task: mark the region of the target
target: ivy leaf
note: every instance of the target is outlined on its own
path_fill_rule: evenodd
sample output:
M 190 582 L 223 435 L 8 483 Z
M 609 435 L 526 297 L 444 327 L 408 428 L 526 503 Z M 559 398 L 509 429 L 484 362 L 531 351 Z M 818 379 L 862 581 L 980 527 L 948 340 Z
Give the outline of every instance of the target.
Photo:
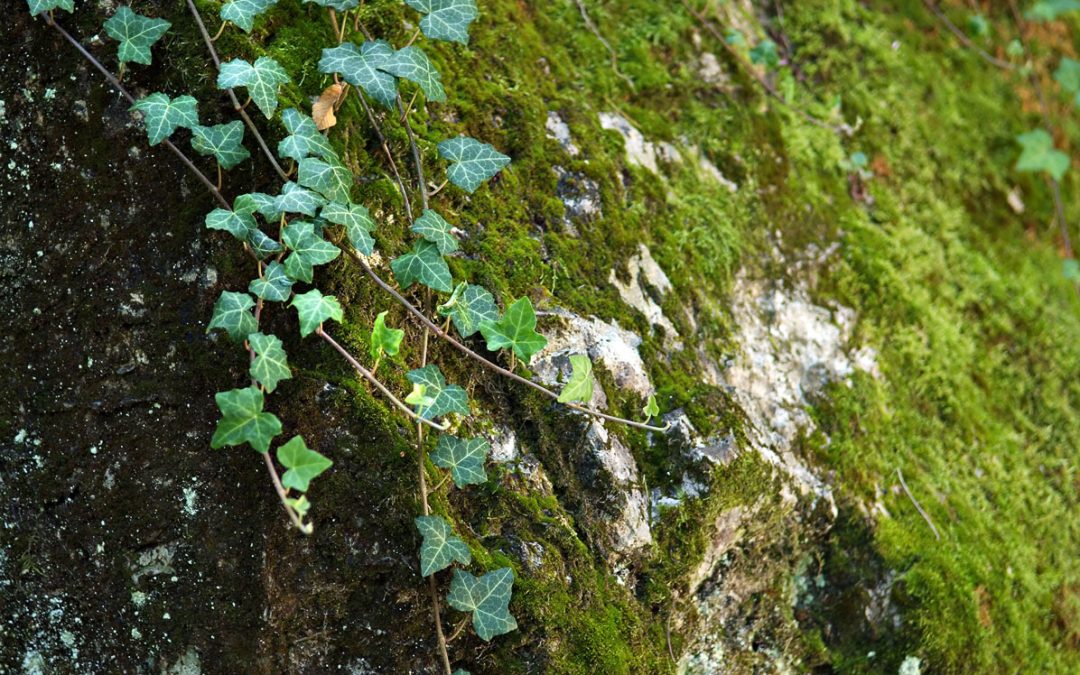
M 407 375 L 407 379 L 414 384 L 425 386 L 422 394 L 431 398 L 433 402 L 427 405 L 420 405 L 417 414 L 424 419 L 431 419 L 451 413 L 456 413 L 467 416 L 471 414 L 469 409 L 467 394 L 462 388 L 456 385 L 447 385 L 445 379 L 437 365 L 432 364 L 423 368 L 410 371 Z
M 413 384 L 413 388 L 404 400 L 407 403 L 421 408 L 430 406 L 435 402 L 435 398 L 426 394 L 427 387 L 422 384 Z
M 435 244 L 440 254 L 445 255 L 458 250 L 458 243 L 451 232 L 452 226 L 436 212 L 430 209 L 425 209 L 422 215 L 413 223 L 411 230 L 426 240 Z
M 347 235 L 353 247 L 365 255 L 372 255 L 374 248 L 374 240 L 370 233 L 376 226 L 367 209 L 360 205 L 348 203 L 331 202 L 321 210 L 320 216 L 331 223 L 344 226 Z
M 449 180 L 455 185 L 471 193 L 511 162 L 510 158 L 497 151 L 493 146 L 468 137 L 457 137 L 439 143 L 438 148 L 441 156 L 452 163 L 447 172 Z
M 326 204 L 326 200 L 318 194 L 299 186 L 296 182 L 288 181 L 283 187 L 280 194 L 275 200 L 274 207 L 278 213 L 300 213 L 310 217 L 314 217 L 318 208 Z
M 305 337 L 315 331 L 326 319 L 333 319 L 341 323 L 343 316 L 343 311 L 336 298 L 332 296 L 325 296 L 317 289 L 313 289 L 307 293 L 295 295 L 291 305 L 297 309 L 299 317 L 301 337 Z
M 428 100 L 434 102 L 442 102 L 446 100 L 445 92 L 441 82 L 441 76 L 431 63 L 426 54 L 416 46 L 410 46 L 399 50 L 384 59 L 378 67 L 381 70 L 397 77 L 412 81 L 419 85 Z
M 225 330 L 233 341 L 240 342 L 246 339 L 248 335 L 258 330 L 258 323 L 251 310 L 256 304 L 247 293 L 227 291 L 223 291 L 214 306 L 212 317 L 207 329 L 208 334 L 213 328 L 220 328 Z
M 427 577 L 448 567 L 455 561 L 465 565 L 471 562 L 471 553 L 465 542 L 453 534 L 450 524 L 443 518 L 439 516 L 419 516 L 414 521 L 423 538 L 420 554 L 421 560 L 421 575 Z
M 391 262 L 392 271 L 400 286 L 404 289 L 409 288 L 414 282 L 418 282 L 437 291 L 448 292 L 452 290 L 452 278 L 445 260 L 440 256 L 436 245 L 426 241 L 418 241 L 412 251 L 397 258 Z
M 746 47 L 746 41 L 744 35 L 739 31 L 735 29 L 729 29 L 725 35 L 725 42 L 734 47 Z
M 287 300 L 290 294 L 293 282 L 288 276 L 283 265 L 275 261 L 271 261 L 263 271 L 263 277 L 251 280 L 248 291 L 257 297 L 266 301 L 283 302 Z
M 359 88 L 387 108 L 393 108 L 397 95 L 397 84 L 395 78 L 380 68 L 395 54 L 393 49 L 386 41 L 366 41 L 359 50 L 353 43 L 347 42 L 333 48 L 323 49 L 319 65 L 320 72 L 328 74 L 338 73 L 349 83 Z
M 306 492 L 310 485 L 310 481 L 328 469 L 333 463 L 330 459 L 315 451 L 309 450 L 301 436 L 295 436 L 287 442 L 279 447 L 276 454 L 279 462 L 288 469 L 281 477 L 281 482 L 283 487 L 297 490 L 301 492 Z
M 244 211 L 248 213 L 259 213 L 270 222 L 277 221 L 283 213 L 277 209 L 277 204 L 276 197 L 263 193 L 248 193 L 237 196 L 233 206 L 235 211 Z
M 768 68 L 775 68 L 779 65 L 780 61 L 776 43 L 770 39 L 764 39 L 749 51 L 751 62 L 757 65 L 764 65 Z
M 269 120 L 278 106 L 277 92 L 280 85 L 289 82 L 289 75 L 274 59 L 267 57 L 260 57 L 252 64 L 242 59 L 234 59 L 221 65 L 217 83 L 219 89 L 229 89 L 242 86 L 247 88 L 248 93 L 257 106 Z
M 469 39 L 468 29 L 470 24 L 477 16 L 477 8 L 474 0 L 406 0 L 406 4 L 418 11 L 426 15 L 420 22 L 420 28 L 428 38 L 467 44 Z
M 508 610 L 513 582 L 513 571 L 509 568 L 502 568 L 477 577 L 466 571 L 456 568 L 447 598 L 448 604 L 461 611 L 473 613 L 473 624 L 478 636 L 486 642 L 498 635 L 510 632 L 517 629 L 517 622 Z
M 254 229 L 249 232 L 247 242 L 255 255 L 259 260 L 263 260 L 282 251 L 282 245 L 258 229 Z
M 193 128 L 199 124 L 196 99 L 188 95 L 183 95 L 172 99 L 164 93 L 152 93 L 132 105 L 129 109 L 141 112 L 150 145 L 156 145 L 170 136 L 178 127 Z
M 462 488 L 468 485 L 485 483 L 487 479 L 484 465 L 490 449 L 489 443 L 482 438 L 475 438 L 463 440 L 447 434 L 442 434 L 439 439 L 437 446 L 430 456 L 433 463 L 442 468 L 449 469 L 456 487 Z
M 324 7 L 333 9 L 339 12 L 347 11 L 356 8 L 359 4 L 361 0 L 303 0 L 304 3 L 312 3 Z
M 219 14 L 223 21 L 230 21 L 246 32 L 251 32 L 255 18 L 277 3 L 277 0 L 233 0 L 222 7 Z
M 571 376 L 564 387 L 558 398 L 558 402 L 565 403 L 577 401 L 587 404 L 591 401 L 594 392 L 593 367 L 591 361 L 587 355 L 574 354 L 569 356 L 572 372 Z
M 324 239 L 315 232 L 315 225 L 309 222 L 293 221 L 282 232 L 283 243 L 293 251 L 285 261 L 285 270 L 290 277 L 296 280 L 310 283 L 313 279 L 313 266 L 329 263 L 340 255 L 340 249 Z
M 227 231 L 239 241 L 246 241 L 251 231 L 257 229 L 257 224 L 250 212 L 238 210 L 229 210 L 221 208 L 216 208 L 205 216 L 205 226 L 210 229 Z
M 383 355 L 390 356 L 397 355 L 404 336 L 404 330 L 388 328 L 385 323 L 385 318 L 388 312 L 384 311 L 377 315 L 372 331 L 370 345 L 370 355 L 377 363 Z
M 287 356 L 280 339 L 275 336 L 257 332 L 248 336 L 248 343 L 257 356 L 251 362 L 248 373 L 261 384 L 268 392 L 272 392 L 280 381 L 291 378 L 291 371 L 287 362 Z
M 1063 175 L 1070 165 L 1070 158 L 1064 153 L 1054 148 L 1052 137 L 1044 129 L 1037 129 L 1020 135 L 1016 139 L 1023 149 L 1021 154 L 1015 165 L 1015 169 L 1022 172 L 1032 172 L 1043 171 L 1050 175 L 1056 180 L 1060 180 Z
M 479 331 L 482 324 L 488 321 L 497 321 L 499 317 L 498 307 L 490 293 L 483 287 L 462 282 L 455 289 L 449 300 L 436 308 L 440 316 L 450 316 L 459 334 L 463 337 L 469 337 Z
M 328 161 L 309 157 L 300 160 L 298 167 L 298 176 L 297 181 L 300 185 L 317 191 L 330 201 L 350 202 L 350 191 L 353 181 L 352 172 L 333 157 Z
M 292 159 L 298 162 L 311 155 L 315 155 L 328 159 L 337 156 L 326 137 L 319 131 L 313 119 L 301 113 L 294 108 L 287 108 L 282 113 L 282 121 L 290 135 L 281 140 L 278 145 L 278 152 L 279 156 Z
M 647 419 L 658 416 L 660 411 L 656 399 L 656 395 L 650 395 L 645 406 L 643 407 L 642 411 Z
M 62 9 L 70 12 L 74 11 L 73 0 L 28 0 L 29 9 L 32 16 L 36 16 L 42 13 L 57 9 Z
M 509 346 L 515 354 L 527 364 L 533 355 L 543 349 L 547 343 L 547 339 L 535 331 L 536 321 L 535 313 L 531 301 L 525 296 L 512 304 L 499 321 L 488 321 L 481 324 L 480 330 L 486 341 L 488 350 L 495 351 Z
M 1059 84 L 1063 90 L 1073 95 L 1075 104 L 1080 105 L 1080 62 L 1064 56 L 1054 74 L 1054 78 Z
M 256 386 L 222 392 L 218 392 L 215 397 L 217 405 L 222 414 L 211 440 L 211 447 L 215 449 L 248 443 L 256 450 L 263 453 L 267 452 L 272 439 L 282 431 L 281 421 L 274 415 L 263 411 L 264 395 Z
M 237 165 L 249 157 L 250 153 L 242 144 L 244 133 L 244 127 L 243 122 L 237 120 L 230 123 L 212 126 L 206 126 L 198 125 L 192 128 L 193 134 L 191 144 L 194 150 L 202 155 L 213 155 L 222 169 L 229 169 Z
M 1035 21 L 1051 21 L 1056 19 L 1059 15 L 1080 9 L 1080 3 L 1076 0 L 1041 0 L 1033 5 L 1025 14 L 1026 18 Z
M 112 17 L 104 22 L 104 28 L 110 37 L 120 42 L 118 50 L 118 58 L 121 63 L 132 62 L 150 66 L 152 59 L 151 48 L 165 33 L 171 27 L 171 23 L 165 20 L 147 17 L 136 13 L 127 6 L 120 6 Z

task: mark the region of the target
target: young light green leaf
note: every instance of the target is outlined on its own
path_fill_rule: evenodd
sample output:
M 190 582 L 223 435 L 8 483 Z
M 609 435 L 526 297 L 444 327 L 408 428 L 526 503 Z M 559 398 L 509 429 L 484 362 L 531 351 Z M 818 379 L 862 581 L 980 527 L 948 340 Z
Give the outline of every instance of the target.
M 447 385 L 445 379 L 437 365 L 432 364 L 420 369 L 410 371 L 407 375 L 407 379 L 412 383 L 424 386 L 423 395 L 431 398 L 433 402 L 427 405 L 419 405 L 418 414 L 425 419 L 431 419 L 451 413 L 456 413 L 467 416 L 471 414 L 468 405 L 467 393 L 460 387 L 456 385 Z
M 237 165 L 249 157 L 250 153 L 242 144 L 244 133 L 244 123 L 238 120 L 229 123 L 212 126 L 206 126 L 198 125 L 192 128 L 193 135 L 191 142 L 192 148 L 202 155 L 213 155 L 222 169 L 229 169 Z
M 770 39 L 764 39 L 753 48 L 749 52 L 752 63 L 759 65 L 764 65 L 768 68 L 775 68 L 779 65 L 780 61 L 776 43 Z
M 1023 134 L 1015 138 L 1022 147 L 1022 152 L 1015 165 L 1015 169 L 1022 172 L 1034 172 L 1043 171 L 1050 175 L 1056 180 L 1060 180 L 1063 175 L 1070 165 L 1070 158 L 1064 153 L 1054 148 L 1052 137 L 1044 129 L 1037 129 Z
M 306 516 L 310 509 L 311 505 L 305 494 L 301 494 L 299 498 L 287 498 L 285 502 L 296 511 L 298 516 L 302 519 Z M 310 531 L 305 530 L 305 533 L 310 534 Z
M 1063 90 L 1072 95 L 1075 103 L 1080 106 L 1080 62 L 1064 56 L 1054 74 L 1054 78 L 1059 84 Z
M 72 13 L 74 10 L 73 4 L 74 0 L 27 0 L 31 15 L 34 16 L 56 9 L 62 9 Z
M 293 221 L 282 232 L 282 241 L 292 252 L 285 261 L 285 271 L 292 279 L 310 283 L 313 279 L 313 266 L 329 263 L 340 255 L 341 250 L 317 234 L 313 223 L 301 221 Z
M 473 484 L 481 484 L 487 482 L 487 477 L 484 467 L 490 448 L 489 442 L 482 438 L 460 439 L 448 434 L 442 434 L 435 449 L 430 456 L 433 463 L 442 468 L 449 469 L 456 486 L 460 488 Z
M 229 210 L 221 208 L 216 208 L 205 216 L 205 226 L 210 229 L 227 231 L 239 241 L 246 241 L 251 231 L 257 229 L 257 224 L 250 212 L 237 210 Z
M 409 80 L 419 85 L 428 100 L 434 102 L 442 102 L 446 100 L 445 92 L 441 82 L 441 76 L 431 63 L 426 54 L 416 46 L 408 46 L 383 59 L 378 68 L 383 71 L 397 77 Z
M 406 403 L 413 405 L 419 408 L 425 408 L 430 406 L 434 403 L 436 399 L 426 393 L 427 389 L 426 385 L 414 383 L 411 391 L 404 399 Z
M 301 113 L 294 108 L 288 108 L 282 112 L 282 122 L 290 134 L 278 143 L 278 153 L 280 157 L 293 159 L 298 162 L 309 156 L 314 155 L 327 159 L 337 156 L 327 138 L 319 132 L 314 120 L 310 117 Z
M 650 395 L 645 406 L 643 407 L 642 411 L 647 419 L 659 415 L 659 409 L 655 395 Z
M 222 414 L 211 440 L 211 447 L 215 449 L 248 443 L 256 450 L 263 453 L 267 452 L 272 439 L 282 431 L 281 421 L 274 415 L 263 411 L 264 395 L 256 386 L 222 392 L 218 392 L 215 397 L 217 405 Z
M 249 232 L 247 242 L 255 255 L 259 260 L 263 260 L 282 251 L 282 245 L 258 229 L 254 229 Z
M 463 337 L 469 337 L 476 333 L 484 322 L 491 321 L 497 321 L 499 317 L 498 308 L 491 294 L 483 287 L 462 282 L 455 289 L 449 300 L 445 303 L 438 306 L 437 310 L 440 316 L 450 316 L 459 334 Z
M 104 22 L 104 27 L 108 35 L 119 42 L 118 58 L 121 63 L 132 62 L 150 66 L 152 60 L 151 48 L 171 26 L 170 22 L 140 15 L 131 10 L 129 6 L 120 6 L 112 17 Z
M 458 242 L 452 234 L 452 226 L 436 212 L 430 209 L 425 209 L 422 215 L 413 223 L 411 230 L 426 240 L 435 244 L 440 254 L 445 255 L 458 250 Z
M 441 156 L 452 163 L 447 172 L 448 179 L 455 185 L 471 193 L 511 162 L 510 158 L 497 151 L 494 147 L 471 138 L 461 136 L 438 143 L 438 149 Z
M 448 267 L 444 259 L 440 256 L 436 245 L 426 241 L 417 241 L 412 251 L 397 258 L 391 262 L 391 268 L 401 288 L 408 289 L 415 281 L 438 291 L 448 292 L 452 290 L 452 278 Z
M 242 86 L 247 88 L 248 93 L 257 106 L 267 118 L 271 118 L 278 105 L 277 92 L 280 85 L 289 82 L 289 75 L 274 59 L 267 57 L 260 57 L 252 64 L 242 59 L 234 59 L 221 65 L 216 85 L 221 89 L 229 89 Z
M 395 54 L 393 49 L 386 41 L 366 41 L 359 50 L 354 44 L 347 42 L 333 48 L 323 49 L 319 65 L 320 72 L 328 74 L 338 73 L 349 83 L 361 89 L 378 102 L 388 108 L 393 108 L 397 95 L 397 84 L 394 76 L 380 69 Z
M 248 335 L 258 330 L 258 323 L 251 310 L 256 304 L 247 293 L 227 291 L 223 291 L 215 304 L 212 317 L 207 329 L 208 334 L 213 328 L 220 328 L 225 330 L 233 341 L 240 342 L 246 339 Z
M 326 200 L 320 195 L 304 188 L 290 181 L 285 183 L 280 194 L 275 198 L 274 207 L 278 213 L 299 213 L 314 218 L 318 208 L 326 204 Z
M 291 378 L 291 371 L 287 362 L 287 356 L 280 339 L 273 335 L 268 335 L 259 332 L 248 335 L 248 343 L 257 356 L 250 361 L 249 374 L 262 385 L 267 392 L 273 392 L 279 382 Z
M 513 571 L 509 568 L 501 568 L 479 577 L 460 569 L 455 570 L 447 600 L 452 607 L 461 611 L 473 613 L 473 624 L 478 636 L 488 642 L 495 636 L 516 630 L 518 624 L 508 610 L 513 584 Z
M 1056 19 L 1062 14 L 1080 9 L 1080 3 L 1076 0 L 1041 0 L 1033 5 L 1030 9 L 1025 12 L 1025 17 L 1034 21 L 1051 21 Z
M 305 337 L 319 328 L 322 323 L 328 319 L 333 319 L 339 322 L 343 320 L 343 311 L 336 298 L 332 296 L 325 296 L 317 289 L 312 289 L 306 293 L 295 295 L 291 304 L 298 311 L 301 336 Z
M 423 538 L 420 554 L 421 560 L 421 575 L 427 577 L 448 567 L 456 561 L 467 566 L 471 561 L 471 552 L 463 540 L 453 534 L 450 524 L 443 518 L 439 516 L 419 516 L 414 521 Z
M 508 347 L 527 365 L 533 355 L 543 349 L 547 343 L 546 338 L 535 331 L 536 321 L 535 313 L 531 301 L 524 296 L 512 304 L 498 321 L 488 321 L 481 324 L 480 329 L 489 350 L 494 351 Z
M 477 15 L 477 8 L 474 0 L 406 0 L 407 5 L 426 15 L 420 22 L 420 28 L 428 38 L 449 41 L 454 41 L 467 45 L 469 38 L 468 28 Z
M 173 99 L 162 93 L 153 93 L 136 102 L 130 109 L 141 112 L 150 145 L 156 145 L 170 136 L 179 127 L 193 128 L 199 124 L 196 99 L 188 95 L 179 96 Z
M 377 315 L 372 331 L 369 351 L 371 356 L 377 363 L 383 355 L 392 356 L 397 355 L 404 336 L 404 330 L 388 328 L 385 323 L 385 318 L 388 312 L 384 311 Z
M 307 157 L 299 161 L 297 182 L 302 186 L 315 190 L 330 201 L 350 203 L 350 194 L 353 178 L 351 171 L 334 158 L 327 161 L 312 157 Z
M 233 0 L 223 5 L 220 11 L 220 18 L 224 21 L 230 21 L 246 32 L 250 32 L 253 27 L 254 19 L 268 9 L 276 4 L 278 0 Z
M 348 203 L 331 202 L 322 209 L 320 216 L 328 222 L 344 226 L 347 235 L 354 248 L 364 255 L 372 255 L 374 248 L 374 240 L 370 234 L 376 225 L 369 212 L 364 206 Z
M 309 449 L 301 436 L 295 436 L 279 447 L 276 453 L 278 461 L 288 469 L 281 477 L 282 486 L 286 488 L 305 492 L 309 489 L 310 481 L 328 469 L 333 464 L 331 460 L 317 452 Z
M 281 302 L 286 301 L 291 293 L 291 289 L 293 282 L 288 276 L 283 265 L 276 261 L 272 261 L 264 268 L 262 277 L 252 280 L 249 285 L 249 291 L 258 298 L 268 301 Z
M 558 398 L 558 402 L 567 403 L 577 401 L 587 404 L 591 401 L 594 391 L 593 367 L 591 361 L 587 355 L 574 354 L 569 356 L 572 372 L 571 376 L 566 383 Z

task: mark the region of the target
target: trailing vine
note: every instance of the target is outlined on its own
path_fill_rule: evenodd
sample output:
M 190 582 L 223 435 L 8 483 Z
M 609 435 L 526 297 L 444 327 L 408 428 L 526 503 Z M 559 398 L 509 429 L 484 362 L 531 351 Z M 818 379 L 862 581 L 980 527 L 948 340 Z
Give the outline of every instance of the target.
M 282 443 L 284 424 L 267 406 L 267 396 L 293 375 L 281 338 L 263 330 L 266 312 L 294 308 L 301 338 L 313 336 L 323 341 L 416 427 L 420 513 L 414 521 L 422 541 L 418 556 L 421 576 L 427 578 L 440 662 L 447 674 L 453 671 L 447 645 L 467 625 L 463 620 L 450 637 L 445 634 L 436 576 L 453 567 L 446 603 L 469 618 L 477 635 L 485 641 L 518 628 L 509 608 L 514 577 L 510 567 L 471 574 L 472 553 L 447 515 L 434 513 L 429 498 L 428 461 L 445 473 L 435 489 L 450 481 L 459 489 L 488 481 L 484 466 L 491 446 L 483 437 L 460 437 L 449 431 L 473 412 L 465 389 L 448 382 L 437 364 L 429 361 L 432 335 L 488 370 L 529 387 L 575 411 L 617 423 L 660 432 L 667 428 L 621 418 L 590 408 L 593 392 L 592 363 L 585 354 L 570 356 L 572 374 L 558 393 L 517 372 L 547 345 L 528 296 L 504 303 L 503 311 L 488 289 L 453 277 L 445 257 L 459 250 L 457 230 L 429 202 L 448 185 L 472 194 L 510 164 L 511 158 L 484 142 L 463 136 L 441 140 L 436 149 L 446 164 L 446 181 L 430 187 L 410 115 L 430 104 L 446 101 L 445 86 L 418 39 L 467 44 L 477 9 L 474 0 L 405 0 L 420 15 L 416 34 L 400 49 L 371 35 L 361 21 L 361 0 L 304 0 L 324 7 L 336 41 L 323 49 L 318 71 L 333 79 L 309 114 L 294 108 L 279 109 L 279 89 L 293 77 L 271 57 L 221 59 L 214 42 L 230 24 L 247 33 L 277 0 L 231 0 L 220 8 L 221 29 L 212 37 L 194 1 L 185 0 L 216 70 L 216 82 L 240 119 L 218 125 L 202 125 L 195 97 L 154 92 L 138 100 L 120 83 L 128 63 L 150 65 L 154 45 L 172 27 L 168 20 L 142 16 L 123 6 L 104 22 L 105 32 L 118 43 L 116 75 L 56 21 L 55 10 L 73 11 L 73 0 L 27 0 L 31 15 L 40 16 L 100 72 L 140 116 L 150 145 L 164 145 L 197 177 L 218 204 L 205 218 L 205 227 L 232 235 L 252 260 L 254 275 L 245 289 L 220 292 L 206 331 L 219 330 L 248 353 L 248 384 L 215 395 L 221 416 L 210 443 L 214 449 L 248 445 L 261 454 L 271 482 L 293 527 L 306 534 L 312 533 L 310 485 L 334 464 L 297 434 Z M 358 99 L 400 193 L 414 239 L 410 250 L 389 262 L 396 288 L 372 268 L 377 223 L 367 208 L 352 199 L 355 179 L 329 133 L 350 88 Z M 423 328 L 418 361 L 405 377 L 413 388 L 402 397 L 376 376 L 381 362 L 400 356 L 405 331 L 387 325 L 387 311 L 379 312 L 370 330 L 369 367 L 331 335 L 330 323 L 345 321 L 341 303 L 315 286 L 316 270 L 343 254 Z M 246 192 L 228 200 L 223 193 L 224 173 L 252 158 L 243 142 L 246 128 L 283 184 L 277 194 Z M 416 184 L 409 187 L 380 126 L 379 107 L 384 121 L 400 124 L 408 138 Z M 246 110 L 251 103 L 268 120 L 279 120 L 286 132 L 273 151 Z M 180 129 L 189 129 L 192 151 L 213 159 L 218 180 L 211 180 L 174 141 Z M 467 345 L 479 334 L 488 351 L 505 353 L 509 368 L 489 360 Z M 642 409 L 647 419 L 660 414 L 654 397 Z M 419 306 L 403 294 L 421 286 Z

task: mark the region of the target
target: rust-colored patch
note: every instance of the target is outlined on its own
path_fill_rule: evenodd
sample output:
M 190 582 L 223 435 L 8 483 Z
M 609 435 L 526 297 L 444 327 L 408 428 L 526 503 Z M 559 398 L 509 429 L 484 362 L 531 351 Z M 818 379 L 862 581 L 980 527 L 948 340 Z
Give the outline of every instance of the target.
M 1062 584 L 1055 593 L 1053 604 L 1053 612 L 1055 624 L 1062 634 L 1062 643 L 1065 647 L 1075 650 L 1080 650 L 1080 582 L 1074 582 Z
M 991 628 L 993 623 L 991 615 L 991 610 L 992 598 L 984 585 L 978 585 L 974 592 L 975 599 L 978 605 L 978 618 L 980 625 L 986 628 Z

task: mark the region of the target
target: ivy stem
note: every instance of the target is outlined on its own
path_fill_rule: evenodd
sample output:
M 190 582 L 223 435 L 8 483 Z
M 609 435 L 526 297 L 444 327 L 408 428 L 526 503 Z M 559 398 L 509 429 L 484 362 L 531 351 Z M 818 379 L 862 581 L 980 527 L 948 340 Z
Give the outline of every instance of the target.
M 337 19 L 337 15 L 335 9 L 331 8 L 327 8 L 328 13 L 330 20 L 332 24 L 334 35 L 337 36 L 340 34 L 339 23 Z
M 402 120 L 408 136 L 417 174 L 419 191 L 421 195 L 423 209 L 427 210 L 429 206 L 429 201 L 427 191 L 427 186 L 425 182 L 421 156 L 414 133 L 405 111 L 401 96 L 398 93 L 396 102 L 398 110 L 402 113 Z
M 411 111 L 414 104 L 419 93 L 419 89 L 416 89 L 413 94 L 409 102 L 401 116 L 400 121 L 401 123 L 405 123 L 408 115 Z
M 241 105 L 232 88 L 227 88 L 226 90 L 234 109 L 242 118 L 275 171 L 283 181 L 288 181 L 288 177 L 279 164 L 252 120 Z M 195 5 L 193 0 L 185 0 L 193 16 L 217 70 L 221 69 L 221 61 L 214 45 L 216 38 L 209 35 L 201 16 Z
M 421 34 L 421 29 L 418 27 L 407 43 L 405 47 L 411 46 Z
M 982 59 L 999 68 L 1011 71 L 1016 69 L 1015 65 L 1009 62 L 993 56 L 972 42 L 970 38 L 948 18 L 933 0 L 923 0 L 924 5 L 929 9 L 963 45 L 978 54 Z
M 46 19 L 46 23 L 57 31 L 85 58 L 102 74 L 117 91 L 132 104 L 136 104 L 136 100 L 110 71 L 103 65 L 78 41 L 58 24 L 50 15 Z M 174 144 L 166 138 L 162 143 L 181 160 L 184 165 L 199 179 L 221 205 L 227 209 L 231 209 L 228 202 L 210 179 Z
M 229 21 L 223 21 L 217 32 L 210 40 L 213 43 L 219 39 L 223 33 Z
M 447 185 L 449 181 L 445 180 L 436 187 L 433 191 L 429 192 L 429 197 L 433 197 L 437 195 Z
M 360 101 L 362 106 L 387 158 L 389 164 L 402 195 L 406 213 L 411 222 L 413 218 L 411 206 L 407 190 L 387 141 L 370 106 L 359 88 L 354 88 L 356 94 Z
M 267 469 L 279 498 L 293 525 L 298 529 L 305 534 L 310 534 L 313 530 L 310 524 L 306 524 L 301 520 L 296 512 L 288 503 L 288 496 L 281 482 L 277 471 L 269 452 L 264 452 L 263 455 Z
M 321 337 L 350 363 L 354 369 L 372 384 L 398 408 L 412 419 L 416 420 L 419 426 L 426 425 L 438 431 L 443 431 L 448 427 L 422 417 L 418 415 L 389 391 L 374 375 L 360 364 L 351 354 L 320 327 L 316 332 Z

